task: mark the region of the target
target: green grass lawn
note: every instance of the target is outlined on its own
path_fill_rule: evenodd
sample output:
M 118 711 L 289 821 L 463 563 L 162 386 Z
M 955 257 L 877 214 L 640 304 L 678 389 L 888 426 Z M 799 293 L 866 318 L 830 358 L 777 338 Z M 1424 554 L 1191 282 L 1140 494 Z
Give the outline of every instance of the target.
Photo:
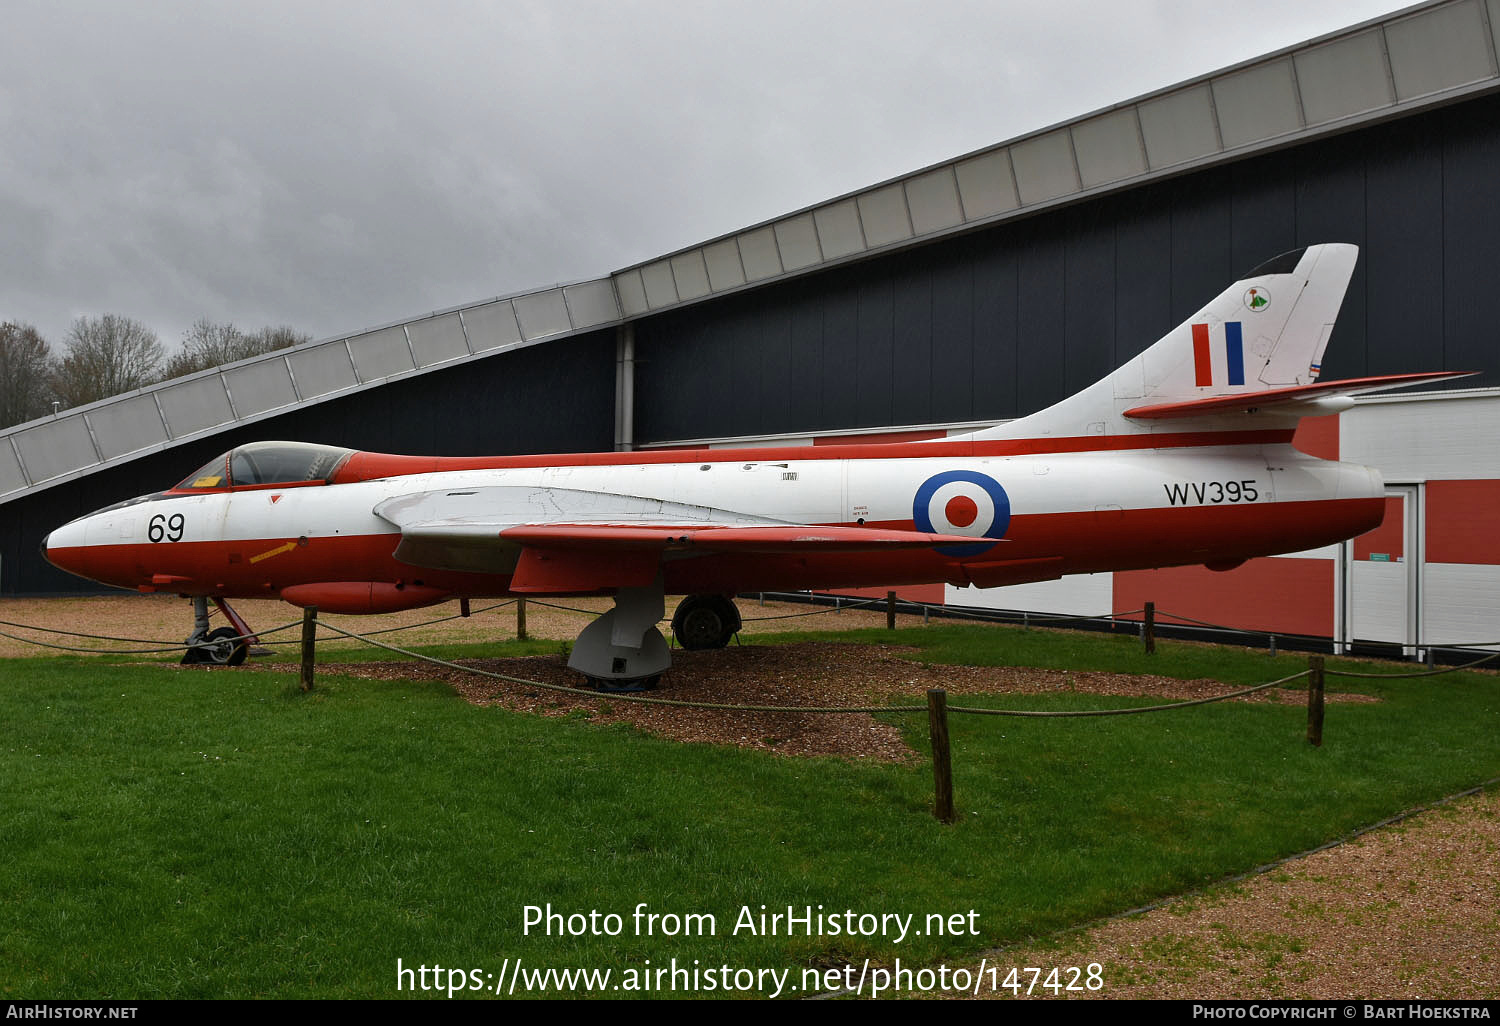
M 952 729 L 959 824 L 947 828 L 930 817 L 931 767 L 794 759 L 722 747 L 671 743 L 627 729 L 470 706 L 441 685 L 358 681 L 324 673 L 310 696 L 296 691 L 294 677 L 249 671 L 182 672 L 166 664 L 59 657 L 0 663 L 0 997 L 396 997 L 396 962 L 499 973 L 507 957 L 534 967 L 642 968 L 670 963 L 789 969 L 875 961 L 931 964 L 1062 928 L 1235 873 L 1500 774 L 1500 679 L 1471 672 L 1399 683 L 1330 679 L 1330 687 L 1377 695 L 1381 703 L 1329 705 L 1324 748 L 1306 745 L 1302 707 L 1233 703 L 1132 718 L 1040 721 L 954 715 Z M 1131 638 L 965 625 L 900 631 L 926 661 L 1112 669 L 1253 684 L 1305 668 L 1305 658 L 1164 642 L 1152 658 Z M 824 906 L 824 912 L 927 914 L 977 912 L 978 935 L 885 938 L 733 934 L 741 907 Z M 523 907 L 550 905 L 561 913 L 616 913 L 624 918 L 619 937 L 524 934 Z M 638 936 L 630 915 L 640 902 L 651 912 L 714 915 L 714 936 Z M 1111 707 L 1151 701 L 1061 695 L 964 698 L 963 703 L 1038 708 Z M 772 641 L 892 638 L 869 631 L 776 637 Z M 913 748 L 926 753 L 926 717 L 901 716 Z M 434 648 L 446 657 L 507 652 L 503 646 Z

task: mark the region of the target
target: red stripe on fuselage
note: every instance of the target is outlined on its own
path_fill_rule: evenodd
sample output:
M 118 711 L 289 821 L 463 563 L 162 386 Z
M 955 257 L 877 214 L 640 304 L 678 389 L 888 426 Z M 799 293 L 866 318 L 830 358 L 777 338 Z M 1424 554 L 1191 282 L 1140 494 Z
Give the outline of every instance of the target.
M 1014 515 L 1003 544 L 959 560 L 925 549 L 888 553 L 811 553 L 800 555 L 707 553 L 662 563 L 669 594 L 891 586 L 940 582 L 997 586 L 1070 574 L 1226 561 L 1317 547 L 1356 535 L 1378 524 L 1385 508 L 1382 498 Z M 509 573 L 483 574 L 435 570 L 403 564 L 392 556 L 400 535 L 312 537 L 303 545 L 290 538 L 85 546 L 47 551 L 48 560 L 73 573 L 122 588 L 151 588 L 153 574 L 185 578 L 165 590 L 225 597 L 269 597 L 292 585 L 342 581 L 379 581 L 423 585 L 473 597 L 506 595 Z M 906 520 L 865 526 L 912 530 L 914 524 Z M 286 546 L 285 550 L 252 564 L 250 558 Z
M 1050 438 L 910 442 L 724 449 L 681 449 L 623 452 L 472 457 L 435 457 L 356 452 L 336 473 L 331 483 L 340 484 L 383 478 L 458 471 L 586 466 L 612 466 L 761 461 L 1002 457 L 1040 454 L 1167 449 L 1206 446 L 1287 444 L 1292 440 L 1294 430 L 1247 430 L 1075 436 Z

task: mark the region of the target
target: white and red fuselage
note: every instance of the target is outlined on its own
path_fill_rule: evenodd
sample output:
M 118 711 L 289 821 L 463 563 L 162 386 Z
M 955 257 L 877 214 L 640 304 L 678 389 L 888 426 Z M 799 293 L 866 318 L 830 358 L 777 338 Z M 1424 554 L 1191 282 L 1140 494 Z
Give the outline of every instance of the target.
M 615 604 L 582 657 L 584 673 L 649 678 L 669 661 L 655 631 L 664 592 L 697 598 L 745 592 L 874 587 L 934 583 L 994 587 L 1084 573 L 1197 564 L 1225 570 L 1253 557 L 1313 549 L 1359 535 L 1381 523 L 1385 504 L 1381 476 L 1371 469 L 1314 458 L 1291 445 L 1300 418 L 1337 413 L 1363 392 L 1454 377 L 1444 371 L 1320 382 L 1321 361 L 1357 260 L 1356 247 L 1331 242 L 1285 253 L 1254 269 L 1153 344 L 1092 385 L 1026 418 L 941 440 L 841 446 L 474 458 L 391 456 L 299 443 L 253 443 L 229 452 L 174 489 L 94 513 L 55 530 L 44 543 L 48 559 L 67 570 L 111 585 L 212 597 L 267 596 L 333 611 L 381 612 L 464 596 L 614 594 Z
M 1278 430 L 1020 439 L 984 439 L 842 446 L 441 459 L 352 452 L 326 480 L 173 489 L 97 512 L 55 529 L 43 544 L 47 559 L 64 569 L 115 587 L 219 597 L 276 597 L 330 611 L 381 612 L 430 604 L 452 597 L 610 593 L 611 567 L 647 559 L 669 595 L 891 586 L 935 582 L 990 587 L 1092 572 L 1202 563 L 1225 570 L 1248 558 L 1327 545 L 1378 526 L 1384 512 L 1383 481 L 1372 469 L 1318 459 L 1292 448 L 1290 430 Z M 601 542 L 568 543 L 569 559 L 535 565 L 520 582 L 513 571 L 523 543 L 482 572 L 411 564 L 396 557 L 403 530 L 374 512 L 381 503 L 417 492 L 463 496 L 496 487 L 659 498 L 797 525 L 837 526 L 972 537 L 972 544 L 873 550 L 719 551 L 679 543 L 670 531 L 622 547 L 609 544 L 609 523 L 593 523 Z M 547 520 L 534 521 L 524 544 L 546 547 Z

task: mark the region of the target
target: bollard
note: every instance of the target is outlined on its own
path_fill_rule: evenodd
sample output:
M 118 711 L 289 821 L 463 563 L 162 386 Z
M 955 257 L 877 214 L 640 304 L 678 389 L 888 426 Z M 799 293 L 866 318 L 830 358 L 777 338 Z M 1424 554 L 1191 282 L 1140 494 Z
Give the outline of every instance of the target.
M 466 597 L 460 597 L 460 616 L 465 618 L 470 617 L 471 613 L 470 606 L 470 600 Z
M 523 641 L 528 640 L 526 622 L 526 600 L 523 598 L 519 598 L 516 605 L 517 613 L 517 639 Z
M 942 822 L 951 824 L 955 819 L 951 770 L 951 759 L 946 708 L 946 692 L 942 689 L 930 689 L 928 693 L 930 736 L 933 755 L 935 798 L 934 816 Z
M 930 611 L 928 605 L 924 603 L 923 606 L 923 623 L 924 627 L 929 626 L 929 613 Z
M 301 641 L 301 654 L 300 687 L 303 692 L 312 691 L 314 684 L 315 645 L 317 614 L 317 607 L 312 605 L 304 608 Z
M 888 630 L 896 630 L 896 593 L 893 591 L 888 591 L 886 597 L 886 625 Z
M 1144 618 L 1142 626 L 1142 635 L 1146 654 L 1155 654 L 1155 638 L 1154 629 L 1155 609 L 1154 602 L 1147 601 L 1144 607 Z
M 1277 654 L 1276 635 L 1272 634 L 1269 637 L 1269 655 L 1274 658 Z
M 1324 716 L 1324 658 L 1318 655 L 1309 657 L 1308 711 L 1307 741 L 1314 746 L 1321 746 Z

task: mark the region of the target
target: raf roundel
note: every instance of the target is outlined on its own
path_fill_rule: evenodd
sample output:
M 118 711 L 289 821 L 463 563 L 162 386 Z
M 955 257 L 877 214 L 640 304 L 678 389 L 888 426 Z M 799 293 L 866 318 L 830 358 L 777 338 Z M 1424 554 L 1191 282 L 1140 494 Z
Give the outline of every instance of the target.
M 1007 493 L 999 483 L 987 475 L 975 471 L 955 470 L 934 475 L 923 482 L 914 496 L 913 519 L 917 529 L 925 532 L 999 540 L 1003 538 L 1009 526 L 1011 511 Z M 966 556 L 980 554 L 993 546 L 993 540 L 972 545 L 941 546 L 936 551 L 948 556 Z

